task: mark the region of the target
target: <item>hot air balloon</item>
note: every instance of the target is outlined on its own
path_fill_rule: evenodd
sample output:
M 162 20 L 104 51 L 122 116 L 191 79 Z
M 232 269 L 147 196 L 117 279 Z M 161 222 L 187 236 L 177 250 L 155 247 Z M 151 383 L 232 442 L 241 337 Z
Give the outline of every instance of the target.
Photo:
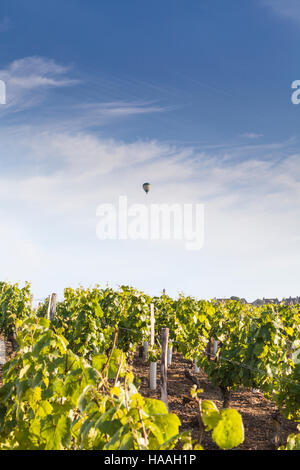
M 144 183 L 143 186 L 143 188 L 146 193 L 146 195 L 149 191 L 151 186 L 150 183 Z

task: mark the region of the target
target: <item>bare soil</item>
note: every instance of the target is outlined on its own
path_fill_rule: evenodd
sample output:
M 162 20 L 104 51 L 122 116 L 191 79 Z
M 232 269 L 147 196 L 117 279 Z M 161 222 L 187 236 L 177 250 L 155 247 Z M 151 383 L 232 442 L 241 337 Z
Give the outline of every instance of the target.
M 174 413 L 178 416 L 181 422 L 180 431 L 191 430 L 193 439 L 198 440 L 199 432 L 197 405 L 196 401 L 189 400 L 190 393 L 193 383 L 186 377 L 184 372 L 188 369 L 199 381 L 200 387 L 203 391 L 203 399 L 208 399 L 214 401 L 218 408 L 222 408 L 221 392 L 209 382 L 207 375 L 202 371 L 198 374 L 194 374 L 192 361 L 184 359 L 180 353 L 173 353 L 172 365 L 168 366 L 168 394 L 169 412 Z M 229 407 L 234 408 L 241 414 L 245 432 L 245 441 L 236 449 L 243 450 L 273 450 L 279 448 L 271 441 L 275 431 L 275 424 L 272 415 L 277 409 L 275 404 L 264 397 L 262 392 L 254 392 L 250 389 L 241 389 L 232 393 L 232 398 Z M 143 359 L 136 355 L 133 362 L 133 373 L 140 380 L 139 389 L 140 393 L 146 397 L 160 399 L 160 363 L 157 364 L 157 389 L 153 391 L 149 389 L 149 368 Z M 297 431 L 297 424 L 281 417 L 281 440 L 284 445 L 288 435 Z M 205 449 L 212 450 L 219 450 L 212 439 L 210 432 L 205 432 L 202 444 Z

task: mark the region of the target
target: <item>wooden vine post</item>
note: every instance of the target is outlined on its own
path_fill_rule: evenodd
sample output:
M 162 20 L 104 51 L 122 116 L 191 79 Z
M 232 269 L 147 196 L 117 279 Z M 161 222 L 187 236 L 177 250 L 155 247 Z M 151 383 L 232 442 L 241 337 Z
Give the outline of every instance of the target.
M 150 305 L 150 347 L 152 347 L 154 346 L 155 332 L 155 322 L 154 309 L 154 305 L 152 302 Z
M 34 297 L 34 296 L 32 293 L 30 296 L 30 309 L 32 313 L 34 309 L 33 305 Z
M 170 344 L 168 348 L 168 353 L 167 366 L 172 365 L 172 361 L 173 347 L 172 340 L 170 340 Z
M 53 321 L 55 316 L 56 309 L 57 295 L 56 293 L 52 293 L 51 297 L 50 295 L 49 297 L 49 301 L 47 314 L 47 318 L 51 321 Z
M 150 303 L 150 341 L 144 341 L 144 358 L 146 362 L 148 359 L 148 352 L 149 346 L 150 344 L 150 349 L 154 345 L 155 325 L 154 308 L 154 304 L 152 303 Z
M 1 339 L 0 340 L 0 365 L 4 365 L 6 361 L 6 354 L 5 341 Z
M 149 343 L 148 341 L 144 341 L 143 347 L 144 355 L 144 360 L 147 361 L 148 359 L 148 353 Z
M 200 368 L 199 368 L 197 363 L 198 361 L 198 356 L 196 356 L 194 363 L 194 371 L 195 373 L 199 373 L 200 372 Z
M 167 366 L 168 350 L 169 328 L 163 328 L 162 331 L 162 341 L 161 362 L 160 379 L 161 399 L 165 404 L 168 410 L 168 402 L 167 381 Z
M 150 349 L 152 349 L 154 345 L 155 335 L 155 322 L 154 309 L 154 305 L 152 302 L 150 305 Z M 156 390 L 156 378 L 157 362 L 150 362 L 149 379 L 149 385 L 151 390 Z
M 199 373 L 200 372 L 200 368 L 198 366 L 198 356 L 197 354 L 194 360 L 194 371 L 195 373 Z M 198 333 L 198 337 L 199 339 L 199 335 Z
M 214 338 L 213 349 L 213 355 L 215 356 L 217 353 L 219 341 L 215 339 Z

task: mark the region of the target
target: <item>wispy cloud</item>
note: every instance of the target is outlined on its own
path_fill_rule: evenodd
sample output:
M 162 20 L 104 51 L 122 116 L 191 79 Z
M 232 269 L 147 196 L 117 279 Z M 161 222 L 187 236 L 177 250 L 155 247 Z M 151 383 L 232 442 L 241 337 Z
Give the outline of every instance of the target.
M 300 5 L 299 0 L 261 0 L 262 5 L 272 8 L 274 12 L 281 16 L 297 21 L 300 21 Z
M 66 76 L 69 68 L 58 64 L 54 61 L 47 58 L 37 57 L 26 57 L 12 62 L 6 68 L 0 69 L 0 77 L 6 84 L 7 95 L 6 100 L 6 107 L 1 109 L 5 112 L 10 110 L 19 111 L 35 105 L 41 102 L 45 90 L 55 87 L 64 87 L 76 84 L 79 82 Z
M 125 119 L 132 116 L 138 116 L 156 113 L 163 113 L 172 110 L 173 108 L 166 106 L 161 106 L 156 103 L 147 101 L 139 101 L 122 101 L 100 102 L 78 103 L 72 106 L 72 117 L 71 121 L 66 118 L 64 125 L 69 125 L 69 127 L 73 129 L 77 128 L 78 130 L 96 125 L 97 126 L 121 119 Z M 70 108 L 68 108 L 69 113 Z
M 257 133 L 249 132 L 250 133 L 245 133 L 240 136 L 250 139 L 258 139 L 263 137 L 265 135 Z
M 126 116 L 139 114 L 143 114 L 155 112 L 163 112 L 168 110 L 171 108 L 164 108 L 160 106 L 155 106 L 153 102 L 148 102 L 134 101 L 130 102 L 122 101 L 117 102 L 110 102 L 83 104 L 80 108 L 96 115 L 115 116 Z
M 5 17 L 1 19 L 0 20 L 0 33 L 8 31 L 12 26 L 12 23 L 9 17 Z
M 0 71 L 0 79 L 6 83 L 6 106 L 1 107 L 0 111 L 2 115 L 15 114 L 43 104 L 48 98 L 49 90 L 59 90 L 60 88 L 81 86 L 79 93 L 71 94 L 66 106 L 61 94 L 47 103 L 47 119 L 52 120 L 50 125 L 54 125 L 60 115 L 58 129 L 66 129 L 79 130 L 93 126 L 100 126 L 118 119 L 123 119 L 128 117 L 169 111 L 174 108 L 159 105 L 156 100 L 145 100 L 141 99 L 129 100 L 116 100 L 94 101 L 88 94 L 89 81 L 85 82 L 86 77 L 74 78 L 75 71 L 70 67 L 59 64 L 53 60 L 43 57 L 27 57 L 13 61 Z M 40 124 L 40 115 L 36 124 Z

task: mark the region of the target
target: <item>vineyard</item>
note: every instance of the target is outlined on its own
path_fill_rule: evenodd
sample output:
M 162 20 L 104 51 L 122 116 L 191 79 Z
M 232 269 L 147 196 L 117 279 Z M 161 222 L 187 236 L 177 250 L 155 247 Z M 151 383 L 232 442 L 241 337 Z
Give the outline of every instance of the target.
M 0 335 L 6 342 L 6 361 L 0 371 L 0 450 L 152 450 L 181 449 L 185 450 L 220 449 L 240 449 L 246 439 L 243 414 L 234 407 L 236 394 L 245 397 L 255 393 L 264 409 L 270 411 L 274 429 L 271 443 L 266 444 L 267 448 L 290 450 L 300 450 L 300 326 L 300 305 L 271 304 L 255 306 L 231 300 L 221 302 L 201 300 L 181 295 L 176 300 L 164 294 L 159 297 L 151 297 L 131 287 L 123 286 L 117 290 L 107 287 L 65 289 L 63 300 L 57 302 L 54 294 L 34 308 L 29 283 L 22 287 L 2 282 L 0 286 Z M 194 416 L 194 422 L 184 422 L 187 411 Z

